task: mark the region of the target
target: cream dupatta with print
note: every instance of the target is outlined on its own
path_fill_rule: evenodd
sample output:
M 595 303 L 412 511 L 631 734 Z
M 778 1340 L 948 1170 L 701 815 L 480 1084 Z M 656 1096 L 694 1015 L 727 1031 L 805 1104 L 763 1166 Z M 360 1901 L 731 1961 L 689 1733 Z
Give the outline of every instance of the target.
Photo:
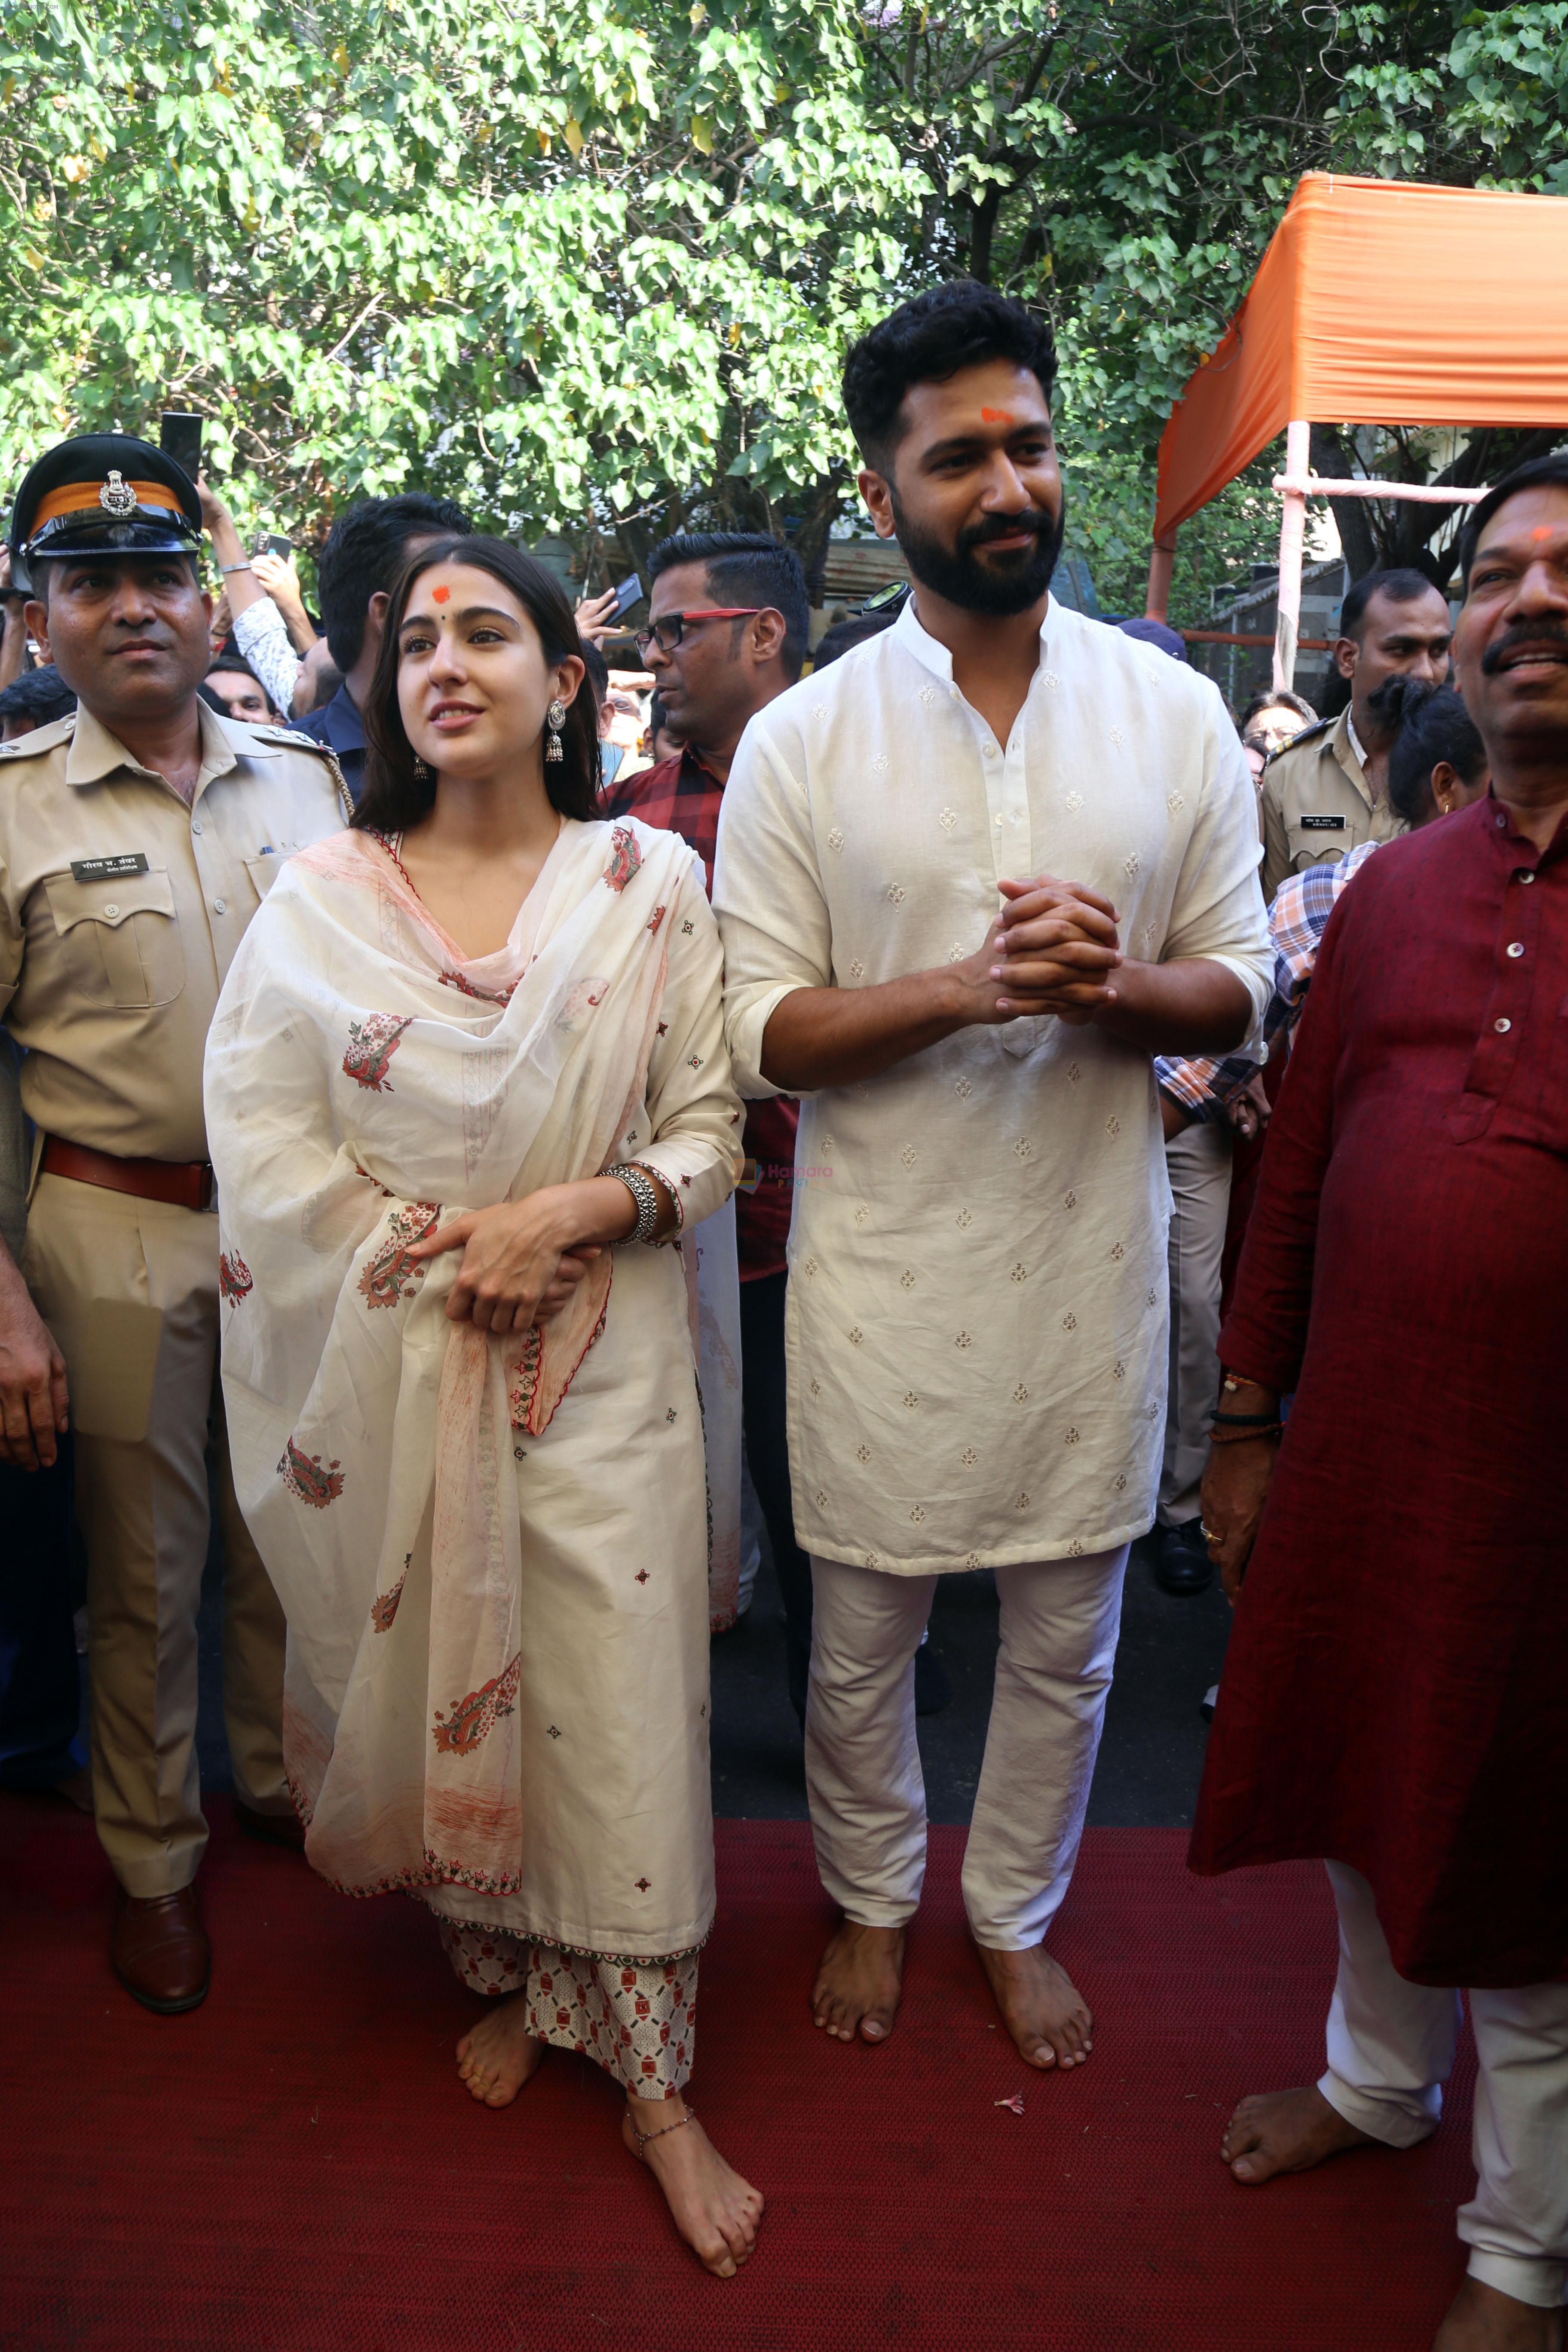
M 495 1339 L 444 1314 L 461 1252 L 411 1264 L 408 1244 L 457 1213 L 599 1171 L 640 1100 L 664 992 L 666 924 L 701 881 L 684 842 L 640 825 L 566 823 L 503 950 L 467 961 L 424 908 L 388 851 L 364 834 L 345 834 L 290 859 L 240 946 L 214 1023 L 206 1064 L 207 1123 L 219 1190 L 226 1400 L 238 1499 L 289 1619 L 284 1757 L 317 1869 L 353 1893 L 450 1883 L 500 1895 L 516 1888 L 522 1789 L 510 1715 L 520 1661 L 521 1541 L 512 1456 L 517 1435 L 546 1426 L 603 1324 L 614 1259 L 605 1250 L 563 1314 L 531 1332 Z M 428 1547 L 427 1643 L 396 1623 L 407 1570 Z

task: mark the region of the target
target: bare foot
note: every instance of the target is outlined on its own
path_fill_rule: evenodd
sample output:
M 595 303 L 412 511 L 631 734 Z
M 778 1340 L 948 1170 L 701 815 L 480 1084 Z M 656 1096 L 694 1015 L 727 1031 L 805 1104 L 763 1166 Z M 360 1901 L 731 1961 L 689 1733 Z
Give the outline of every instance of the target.
M 682 2128 L 668 2128 L 690 2112 L 680 2096 L 656 2102 L 629 2099 L 622 2121 L 626 2147 L 653 2173 L 664 2193 L 678 2231 L 707 2270 L 718 2277 L 733 2277 L 753 2251 L 764 2200 L 719 2154 L 694 2116 Z M 637 2131 L 661 2134 L 639 2150 Z
M 1471 2277 L 1466 2277 L 1437 2333 L 1432 2352 L 1563 2352 L 1564 2317 L 1563 2309 L 1530 2305 Z
M 815 2023 L 834 2037 L 847 2042 L 858 2035 L 869 2044 L 883 2042 L 890 2032 L 900 2001 L 906 1940 L 906 1930 L 859 1926 L 845 1919 L 824 1953 L 812 1997 Z
M 1345 2120 L 1314 2085 L 1243 2098 L 1232 2115 L 1222 2142 L 1222 2155 L 1237 2180 L 1247 2185 L 1259 2185 L 1279 2173 L 1311 2168 L 1333 2155 L 1362 2146 L 1384 2145 Z
M 1005 2022 L 1025 2061 L 1039 2069 L 1070 2068 L 1082 2063 L 1093 2048 L 1093 2016 L 1063 1969 L 1038 1946 L 1024 1950 L 1005 1950 L 976 1945 Z
M 497 2109 L 513 2101 L 539 2066 L 543 2055 L 544 2042 L 526 2032 L 526 1999 L 521 1992 L 493 1999 L 486 2015 L 458 2043 L 456 2053 L 460 2078 L 476 2099 Z

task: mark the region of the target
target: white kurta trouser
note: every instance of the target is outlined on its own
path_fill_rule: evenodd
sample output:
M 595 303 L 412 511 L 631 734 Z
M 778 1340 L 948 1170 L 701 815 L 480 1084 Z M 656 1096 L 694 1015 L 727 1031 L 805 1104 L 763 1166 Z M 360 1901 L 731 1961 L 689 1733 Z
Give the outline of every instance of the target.
M 1026 1949 L 1040 1943 L 1066 1893 L 1078 1853 L 1113 1664 L 1128 1547 L 1094 1554 L 998 1567 L 994 1572 L 1001 1604 L 1000 1643 L 989 1729 L 962 1879 L 965 1906 L 976 1941 L 994 1949 Z M 826 1892 L 855 1924 L 902 1926 L 917 1910 L 926 1863 L 926 1810 L 914 1713 L 913 1664 L 935 1592 L 937 1577 L 896 1575 L 813 1555 L 813 1643 L 805 1745 L 807 1788 L 819 1871 Z
M 1472 2126 L 1477 2196 L 1458 2212 L 1458 2236 L 1469 2248 L 1468 2274 L 1522 2303 L 1548 2308 L 1563 2305 L 1568 2282 L 1568 1984 L 1550 1983 L 1517 1989 L 1472 1989 L 1468 1995 L 1479 2063 Z M 1453 2058 L 1460 2008 L 1459 1992 L 1414 1984 L 1394 1971 L 1369 1882 L 1347 1865 L 1327 1863 L 1339 1916 L 1340 1963 L 1327 2028 L 1328 2069 L 1317 2087 L 1343 2118 L 1388 2146 L 1409 2147 L 1435 2132 Z

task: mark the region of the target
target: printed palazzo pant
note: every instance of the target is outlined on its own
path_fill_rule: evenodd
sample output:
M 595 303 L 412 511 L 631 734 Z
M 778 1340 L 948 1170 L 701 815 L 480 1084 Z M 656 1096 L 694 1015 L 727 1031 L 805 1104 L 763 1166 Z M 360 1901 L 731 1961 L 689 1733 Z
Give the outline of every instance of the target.
M 698 1954 L 637 1964 L 573 1953 L 518 1937 L 502 1929 L 468 1927 L 440 1918 L 441 1941 L 459 1979 L 473 1991 L 492 1997 L 521 1992 L 528 2004 L 528 2032 L 541 2040 L 590 2056 L 622 2082 L 628 2094 L 647 2101 L 676 2095 L 689 2080 L 694 2053 Z

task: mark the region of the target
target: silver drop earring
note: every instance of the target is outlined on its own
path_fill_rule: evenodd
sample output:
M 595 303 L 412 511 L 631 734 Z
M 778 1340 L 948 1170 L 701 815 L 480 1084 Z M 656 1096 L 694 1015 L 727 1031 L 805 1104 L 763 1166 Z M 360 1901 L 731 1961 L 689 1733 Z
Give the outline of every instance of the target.
M 422 758 L 416 756 L 414 762 L 414 775 L 416 782 L 422 786 L 430 782 L 433 772 L 427 762 Z
M 547 737 L 543 757 L 547 762 L 562 762 L 563 755 L 560 731 L 564 723 L 567 708 L 557 695 L 549 704 L 546 714 Z

